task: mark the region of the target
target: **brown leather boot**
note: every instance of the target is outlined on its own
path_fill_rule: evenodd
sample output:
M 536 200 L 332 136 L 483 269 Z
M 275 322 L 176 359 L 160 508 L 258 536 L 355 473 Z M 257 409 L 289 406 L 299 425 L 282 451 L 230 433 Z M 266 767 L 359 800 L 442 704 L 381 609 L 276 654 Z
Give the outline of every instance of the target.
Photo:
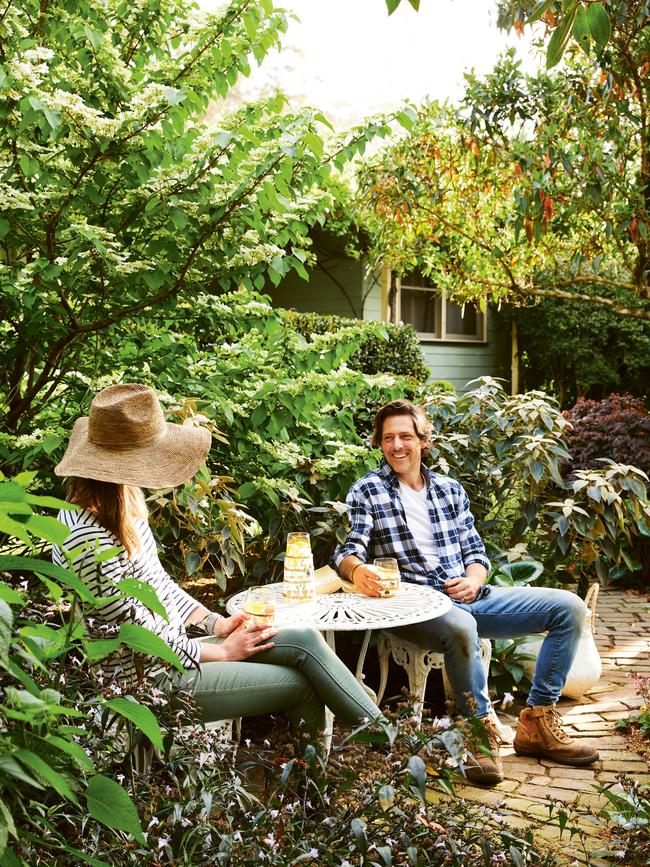
M 503 767 L 499 751 L 501 739 L 493 722 L 488 718 L 480 718 L 484 731 L 485 738 L 469 738 L 466 745 L 469 755 L 464 769 L 466 778 L 471 783 L 484 786 L 495 786 L 503 780 Z M 490 755 L 485 753 L 485 740 L 490 751 Z
M 556 705 L 527 707 L 521 712 L 513 746 L 517 755 L 541 757 L 553 760 L 559 763 L 579 766 L 591 764 L 600 758 L 598 752 L 592 744 L 572 739 L 562 728 L 561 719 Z

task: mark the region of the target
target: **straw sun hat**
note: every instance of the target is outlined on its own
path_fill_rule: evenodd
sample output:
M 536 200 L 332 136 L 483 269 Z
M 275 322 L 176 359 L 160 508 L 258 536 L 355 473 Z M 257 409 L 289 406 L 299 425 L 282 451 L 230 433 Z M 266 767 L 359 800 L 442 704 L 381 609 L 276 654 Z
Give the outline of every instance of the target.
M 166 423 L 156 394 L 151 388 L 138 384 L 121 384 L 106 388 L 97 394 L 92 402 L 89 417 L 82 417 L 75 422 L 65 455 L 55 469 L 58 476 L 72 476 L 154 489 L 173 487 L 182 484 L 195 474 L 205 459 L 210 448 L 211 438 L 209 431 L 204 428 Z

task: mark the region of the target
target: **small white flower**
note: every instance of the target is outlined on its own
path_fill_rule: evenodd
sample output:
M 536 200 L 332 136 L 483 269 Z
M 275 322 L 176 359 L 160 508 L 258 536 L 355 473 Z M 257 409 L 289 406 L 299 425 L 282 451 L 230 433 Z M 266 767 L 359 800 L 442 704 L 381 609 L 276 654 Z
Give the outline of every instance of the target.
M 503 697 L 501 701 L 501 705 L 504 710 L 511 705 L 515 701 L 514 697 L 511 692 L 506 692 Z
M 314 858 L 318 857 L 319 853 L 319 850 L 315 848 L 311 848 L 309 852 L 310 857 Z

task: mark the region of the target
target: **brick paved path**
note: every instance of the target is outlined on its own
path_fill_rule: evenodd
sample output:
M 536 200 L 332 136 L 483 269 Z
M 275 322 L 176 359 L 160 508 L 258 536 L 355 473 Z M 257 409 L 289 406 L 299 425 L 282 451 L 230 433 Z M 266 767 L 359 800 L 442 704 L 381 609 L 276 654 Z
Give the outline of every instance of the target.
M 603 665 L 602 679 L 587 695 L 577 701 L 562 699 L 559 706 L 571 737 L 594 739 L 599 750 L 600 761 L 585 769 L 554 765 L 551 761 L 517 757 L 511 747 L 502 747 L 505 775 L 504 782 L 491 791 L 468 786 L 456 789 L 462 797 L 496 806 L 511 826 L 523 828 L 533 825 L 536 839 L 549 841 L 558 855 L 568 864 L 576 860 L 593 865 L 608 863 L 585 854 L 583 846 L 570 841 L 568 832 L 560 836 L 558 826 L 542 823 L 549 818 L 548 797 L 570 808 L 571 823 L 583 829 L 586 835 L 586 848 L 589 853 L 602 845 L 602 829 L 594 816 L 606 801 L 592 786 L 616 781 L 617 773 L 625 771 L 635 778 L 650 783 L 650 768 L 639 755 L 628 750 L 625 737 L 615 731 L 615 721 L 630 715 L 642 703 L 634 689 L 632 673 L 650 674 L 650 606 L 645 596 L 607 588 L 598 598 L 596 639 Z M 500 714 L 503 721 L 512 725 L 513 718 Z

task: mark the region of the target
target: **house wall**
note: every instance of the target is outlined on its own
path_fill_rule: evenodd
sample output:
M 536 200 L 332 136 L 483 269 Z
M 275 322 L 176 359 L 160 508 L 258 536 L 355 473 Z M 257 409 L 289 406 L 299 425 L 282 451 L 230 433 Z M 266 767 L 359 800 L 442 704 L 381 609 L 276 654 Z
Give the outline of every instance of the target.
M 314 247 L 318 252 L 319 265 L 309 269 L 310 281 L 306 282 L 294 272 L 285 277 L 278 287 L 267 286 L 265 290 L 271 297 L 274 305 L 306 312 L 313 312 L 359 318 L 369 321 L 388 321 L 389 268 L 369 270 L 364 263 L 347 258 L 342 251 L 327 245 L 327 237 Z M 509 388 L 510 370 L 510 332 L 508 326 L 499 327 L 499 313 L 490 307 L 487 314 L 487 339 L 486 343 L 422 341 L 420 345 L 427 364 L 431 371 L 430 379 L 446 381 L 461 391 L 469 381 L 485 374 L 505 379 Z
M 493 309 L 488 309 L 487 320 L 487 343 L 478 344 L 464 343 L 453 343 L 434 341 L 421 342 L 421 348 L 427 365 L 431 371 L 430 380 L 445 380 L 461 391 L 469 381 L 480 376 L 488 375 L 505 379 L 507 389 L 510 378 L 510 351 L 509 332 L 507 328 L 499 328 L 499 313 Z
M 317 265 L 307 269 L 310 277 L 308 282 L 304 280 L 294 271 L 290 272 L 276 288 L 268 284 L 263 291 L 271 297 L 274 306 L 295 309 L 301 312 L 312 312 L 357 318 L 361 318 L 362 306 L 363 267 L 362 262 L 346 257 L 343 251 L 326 235 L 320 234 L 315 241 L 314 247 L 318 260 Z

